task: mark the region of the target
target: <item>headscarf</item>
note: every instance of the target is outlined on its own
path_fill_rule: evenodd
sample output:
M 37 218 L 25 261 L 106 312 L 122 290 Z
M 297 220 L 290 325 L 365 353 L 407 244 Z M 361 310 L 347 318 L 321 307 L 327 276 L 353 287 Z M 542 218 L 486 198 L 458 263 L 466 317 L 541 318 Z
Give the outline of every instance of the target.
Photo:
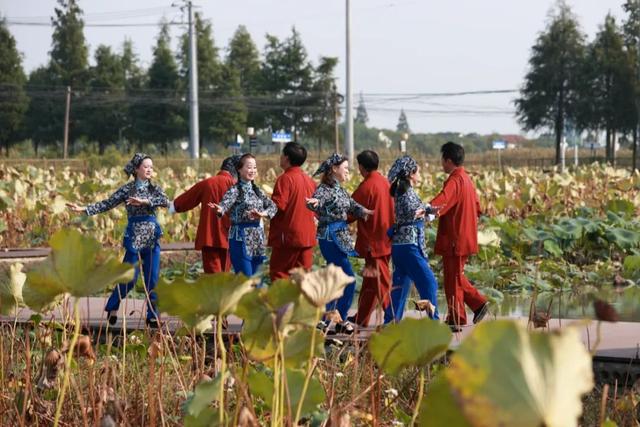
M 238 154 L 225 158 L 223 161 L 220 169 L 229 172 L 233 177 L 237 179 L 237 170 L 236 168 L 238 164 L 241 157 L 242 156 Z
M 331 170 L 332 166 L 338 165 L 348 159 L 344 156 L 338 153 L 334 153 L 322 163 L 313 175 L 313 177 Z
M 144 153 L 136 153 L 129 162 L 125 165 L 124 170 L 127 176 L 131 176 L 135 175 L 135 171 L 141 164 L 144 160 L 151 157 Z
M 399 178 L 407 178 L 416 170 L 418 166 L 416 162 L 412 157 L 406 155 L 397 159 L 396 159 L 388 173 L 388 181 L 392 183 Z

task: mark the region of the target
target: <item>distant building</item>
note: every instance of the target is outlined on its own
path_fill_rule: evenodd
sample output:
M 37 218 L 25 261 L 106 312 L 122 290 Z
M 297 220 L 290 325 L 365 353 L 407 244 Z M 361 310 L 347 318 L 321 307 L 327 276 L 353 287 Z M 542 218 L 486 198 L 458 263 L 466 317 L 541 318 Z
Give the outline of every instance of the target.
M 507 135 L 501 135 L 499 138 L 507 143 L 507 149 L 515 149 L 521 147 L 523 143 L 528 140 L 526 138 L 520 135 L 514 134 L 511 134 Z

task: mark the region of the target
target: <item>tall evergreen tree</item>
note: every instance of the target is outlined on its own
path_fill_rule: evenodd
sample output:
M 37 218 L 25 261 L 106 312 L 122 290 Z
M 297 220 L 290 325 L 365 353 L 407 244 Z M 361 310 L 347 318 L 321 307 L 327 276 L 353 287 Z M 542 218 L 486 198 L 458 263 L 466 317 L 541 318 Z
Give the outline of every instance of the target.
M 58 104 L 64 99 L 66 91 L 61 86 L 56 86 L 56 78 L 52 75 L 50 67 L 41 66 L 30 73 L 27 83 L 27 93 L 29 100 L 28 108 L 25 119 L 24 132 L 25 137 L 30 138 L 32 142 L 33 147 L 36 157 L 38 156 L 40 147 L 44 145 L 54 145 L 56 141 L 62 141 L 62 111 Z
M 125 94 L 126 98 L 125 105 L 125 123 L 121 124 L 120 132 L 118 136 L 119 139 L 124 138 L 128 141 L 137 141 L 139 145 L 144 138 L 144 131 L 133 124 L 137 119 L 143 119 L 140 112 L 144 113 L 146 93 L 145 90 L 147 83 L 147 76 L 145 72 L 139 65 L 139 59 L 134 50 L 133 43 L 130 39 L 125 39 L 122 45 L 120 60 L 124 77 Z
M 359 102 L 357 107 L 356 114 L 355 123 L 360 123 L 358 124 L 366 125 L 369 119 L 364 100 L 362 93 L 360 93 Z
M 636 121 L 636 115 L 634 101 L 634 86 L 633 65 L 624 47 L 623 37 L 613 17 L 609 14 L 605 19 L 604 25 L 600 29 L 593 42 L 589 47 L 585 70 L 588 77 L 588 96 L 584 96 L 588 102 L 592 127 L 606 130 L 606 151 L 607 159 L 615 164 L 615 137 L 618 132 L 632 131 Z
M 243 99 L 239 73 L 235 68 L 227 65 L 222 67 L 222 76 L 217 105 L 219 112 L 216 114 L 217 120 L 211 123 L 208 130 L 216 140 L 224 143 L 234 141 L 236 134 L 244 134 L 247 123 L 247 109 Z
M 555 131 L 556 149 L 556 163 L 559 164 L 561 159 L 561 143 L 566 119 L 576 120 L 578 115 L 577 106 L 580 95 L 580 73 L 585 53 L 584 36 L 575 17 L 567 5 L 561 0 L 555 13 L 551 17 L 546 29 L 538 37 L 533 47 L 529 61 L 530 69 L 527 74 L 519 98 L 515 101 L 517 118 L 526 130 L 532 130 L 542 128 L 551 128 Z
M 263 121 L 264 115 L 260 108 L 260 97 L 261 77 L 260 70 L 261 64 L 258 50 L 249 33 L 245 26 L 240 25 L 236 30 L 228 46 L 228 52 L 226 58 L 226 66 L 234 68 L 238 71 L 242 93 L 246 101 L 248 109 L 247 123 L 251 126 L 259 126 Z
M 135 126 L 139 126 L 143 133 L 143 141 L 162 144 L 162 151 L 165 155 L 168 150 L 168 144 L 186 135 L 185 121 L 181 110 L 185 107 L 181 100 L 180 91 L 180 78 L 177 65 L 170 47 L 170 39 L 168 25 L 162 24 L 156 45 L 153 50 L 153 60 L 148 72 L 148 79 L 145 90 L 153 95 L 143 100 L 143 104 L 136 109 Z
M 21 56 L 17 50 L 15 39 L 9 31 L 7 27 L 4 19 L 0 19 L 0 143 L 5 147 L 5 151 L 7 158 L 9 154 L 10 143 L 17 138 L 17 133 L 23 121 L 28 104 L 28 99 L 24 90 L 24 86 L 26 79 L 22 66 Z
M 50 53 L 50 66 L 53 74 L 58 80 L 60 85 L 69 86 L 75 89 L 82 89 L 87 81 L 88 57 L 88 50 L 83 33 L 84 25 L 82 18 L 83 13 L 76 0 L 58 0 L 58 6 L 54 9 L 56 17 L 52 17 L 52 24 L 54 28 L 52 38 L 52 49 Z
M 216 100 L 220 95 L 220 90 L 222 74 L 222 65 L 219 58 L 219 51 L 214 42 L 211 23 L 202 19 L 199 13 L 195 13 L 195 28 L 198 66 L 199 123 L 201 140 L 209 140 L 213 138 L 211 131 L 221 112 L 220 106 L 216 104 Z M 187 33 L 182 36 L 181 43 L 181 49 L 179 57 L 184 88 L 189 88 L 189 63 L 188 54 L 189 46 Z M 188 118 L 188 108 L 185 112 Z
M 297 30 L 293 27 L 291 35 L 281 43 L 275 36 L 267 35 L 267 45 L 265 49 L 264 60 L 262 71 L 263 83 L 263 90 L 270 100 L 273 106 L 269 108 L 269 113 L 266 118 L 266 125 L 271 126 L 273 130 L 282 128 L 287 129 L 295 128 L 296 133 L 303 132 L 307 129 L 310 119 L 311 91 L 313 83 L 313 67 L 308 61 L 308 55 Z
M 634 79 L 635 109 L 635 116 L 636 118 L 633 131 L 633 156 L 632 165 L 634 172 L 637 168 L 637 152 L 639 133 L 638 127 L 640 123 L 640 0 L 626 0 L 622 8 L 627 12 L 627 17 L 623 24 L 623 31 L 626 47 L 630 60 L 633 65 Z
M 101 44 L 96 50 L 95 55 L 96 65 L 92 68 L 87 98 L 88 96 L 89 104 L 86 109 L 85 129 L 88 137 L 92 140 L 98 142 L 99 153 L 103 154 L 107 145 L 119 139 L 119 137 L 127 122 L 127 107 L 125 101 L 125 92 L 126 76 L 121 56 L 112 52 L 110 47 Z
M 398 132 L 407 133 L 411 133 L 410 129 L 406 115 L 404 111 L 404 109 L 401 109 L 396 129 Z
M 339 59 L 333 57 L 321 57 L 318 65 L 314 70 L 314 81 L 312 89 L 312 93 L 311 116 L 308 130 L 310 134 L 314 136 L 318 143 L 318 151 L 322 152 L 322 142 L 333 140 L 334 131 L 335 111 L 335 107 L 338 95 L 336 88 L 334 72 Z

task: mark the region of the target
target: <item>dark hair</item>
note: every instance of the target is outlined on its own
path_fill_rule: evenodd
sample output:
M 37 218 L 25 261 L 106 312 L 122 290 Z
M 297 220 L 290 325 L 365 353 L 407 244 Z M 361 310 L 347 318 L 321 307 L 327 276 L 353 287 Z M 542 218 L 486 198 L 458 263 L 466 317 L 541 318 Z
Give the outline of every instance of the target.
M 379 163 L 379 158 L 376 152 L 369 150 L 365 150 L 358 154 L 357 158 L 358 164 L 364 168 L 368 172 L 370 172 L 378 169 Z
M 390 193 L 392 197 L 399 197 L 406 193 L 411 186 L 411 184 L 409 180 L 409 176 L 407 176 L 403 173 L 396 178 L 392 183 L 390 189 Z M 417 170 L 417 166 L 409 173 L 414 174 Z
M 465 155 L 464 148 L 460 145 L 453 142 L 449 141 L 442 146 L 440 151 L 444 160 L 450 160 L 457 166 L 463 165 Z
M 241 184 L 240 175 L 239 171 L 244 165 L 247 159 L 254 159 L 255 161 L 255 157 L 250 153 L 246 153 L 241 156 L 236 165 L 236 170 L 238 173 L 238 180 L 237 185 L 239 192 L 239 198 L 241 201 L 244 197 L 243 190 Z M 254 192 L 258 197 L 262 197 L 263 193 L 255 183 L 254 181 L 251 181 L 252 188 Z
M 284 147 L 282 151 L 283 155 L 288 158 L 289 162 L 292 166 L 301 166 L 306 160 L 307 156 L 307 152 L 306 148 L 302 145 L 296 142 L 288 142 Z
M 323 173 L 321 179 L 321 183 L 331 186 L 333 183 L 332 176 L 333 172 L 332 170 L 333 166 L 339 166 L 345 162 L 349 160 L 345 157 L 340 163 L 335 164 L 331 166 L 328 170 Z

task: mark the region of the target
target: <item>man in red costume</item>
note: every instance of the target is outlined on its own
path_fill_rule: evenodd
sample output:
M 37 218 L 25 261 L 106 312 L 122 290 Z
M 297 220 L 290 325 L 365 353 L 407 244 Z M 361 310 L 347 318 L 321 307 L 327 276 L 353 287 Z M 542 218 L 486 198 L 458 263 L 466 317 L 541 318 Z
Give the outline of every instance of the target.
M 215 211 L 207 206 L 209 202 L 219 204 L 226 191 L 237 181 L 235 166 L 240 156 L 231 156 L 224 160 L 217 175 L 198 182 L 188 190 L 176 198 L 172 203 L 169 211 L 184 212 L 201 205 L 200 217 L 195 244 L 195 250 L 201 250 L 204 273 L 213 273 L 225 271 L 229 271 L 230 267 L 228 235 L 230 220 L 228 216 L 218 217 Z
M 487 313 L 488 302 L 469 281 L 464 274 L 464 266 L 469 255 L 476 254 L 478 250 L 477 237 L 477 219 L 481 212 L 479 202 L 474 185 L 462 165 L 464 161 L 464 150 L 462 146 L 448 141 L 441 148 L 443 170 L 449 174 L 441 192 L 430 202 L 433 207 L 438 208 L 439 222 L 435 246 L 435 253 L 442 256 L 443 260 L 444 287 L 448 308 L 447 322 L 455 332 L 459 331 L 461 326 L 467 323 L 465 304 L 469 306 L 474 313 L 473 323 L 477 323 L 483 319 Z
M 280 166 L 284 169 L 284 173 L 277 178 L 272 195 L 272 199 L 279 211 L 270 221 L 268 244 L 272 249 L 272 254 L 270 260 L 270 275 L 271 281 L 289 277 L 289 271 L 297 267 L 302 267 L 307 270 L 311 269 L 313 262 L 313 247 L 317 244 L 316 237 L 316 227 L 314 219 L 314 213 L 306 207 L 306 199 L 312 197 L 316 187 L 315 183 L 301 168 L 307 157 L 307 152 L 304 146 L 295 142 L 290 142 L 284 146 L 280 159 Z
M 351 198 L 375 213 L 365 220 L 359 219 L 357 223 L 357 236 L 355 248 L 359 255 L 365 259 L 365 266 L 355 322 L 361 326 L 367 326 L 370 317 L 376 306 L 380 305 L 383 310 L 389 305 L 390 297 L 391 278 L 389 266 L 391 251 L 391 241 L 386 232 L 392 227 L 394 220 L 394 207 L 388 180 L 377 171 L 379 163 L 378 155 L 374 151 L 366 150 L 357 155 L 359 170 L 364 179 L 353 194 Z

